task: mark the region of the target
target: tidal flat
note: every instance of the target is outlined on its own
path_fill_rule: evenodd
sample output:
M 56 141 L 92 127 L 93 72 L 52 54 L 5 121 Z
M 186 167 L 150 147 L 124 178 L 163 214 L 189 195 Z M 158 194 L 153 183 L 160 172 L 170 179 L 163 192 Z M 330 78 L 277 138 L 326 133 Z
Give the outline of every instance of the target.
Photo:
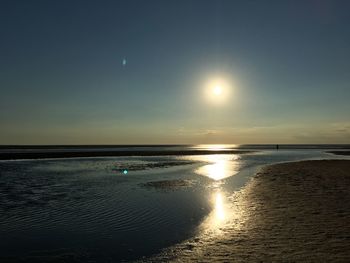
M 341 262 L 348 259 L 346 255 L 349 231 L 347 227 L 349 197 L 344 189 L 348 189 L 349 161 L 339 160 L 348 158 L 327 153 L 320 149 L 302 150 L 267 150 L 242 154 L 227 154 L 163 156 L 134 156 L 0 161 L 0 262 L 127 262 L 138 260 L 149 262 L 180 261 L 188 262 L 207 261 L 280 261 L 285 258 L 290 261 L 308 261 L 328 257 Z M 307 247 L 312 252 L 319 251 L 319 256 L 305 252 Z
M 230 197 L 229 211 L 233 217 L 224 224 L 216 235 L 212 233 L 199 235 L 159 255 L 147 262 L 165 261 L 182 262 L 350 262 L 350 160 L 316 160 L 276 164 L 262 168 L 248 183 L 245 187 Z

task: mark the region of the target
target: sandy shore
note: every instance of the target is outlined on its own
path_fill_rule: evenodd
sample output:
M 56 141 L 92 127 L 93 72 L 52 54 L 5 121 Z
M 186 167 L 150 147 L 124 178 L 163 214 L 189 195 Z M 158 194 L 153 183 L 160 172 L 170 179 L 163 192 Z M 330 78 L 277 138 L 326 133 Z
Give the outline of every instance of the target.
M 238 193 L 230 198 L 231 212 L 234 218 L 219 230 L 222 232 L 218 235 L 200 235 L 148 261 L 203 262 L 350 262 L 350 161 L 342 160 L 324 160 L 322 161 L 307 161 L 281 164 L 265 167 Z

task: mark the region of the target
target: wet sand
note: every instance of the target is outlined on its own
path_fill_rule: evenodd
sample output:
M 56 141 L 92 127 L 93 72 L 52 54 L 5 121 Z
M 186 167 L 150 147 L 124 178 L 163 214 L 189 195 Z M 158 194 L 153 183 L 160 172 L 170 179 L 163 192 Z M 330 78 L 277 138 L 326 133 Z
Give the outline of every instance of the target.
M 174 180 L 168 180 L 156 181 L 152 181 L 142 184 L 141 185 L 141 186 L 147 188 L 151 188 L 166 191 L 172 191 L 176 190 L 180 188 L 185 188 L 193 186 L 196 182 L 197 181 L 191 180 L 176 179 Z
M 230 212 L 233 217 L 230 221 L 221 227 L 219 234 L 200 234 L 192 239 L 180 244 L 149 260 L 149 262 L 169 261 L 178 262 L 350 262 L 350 160 L 323 160 L 321 161 L 307 161 L 279 164 L 265 167 L 238 193 L 230 197 Z
M 254 151 L 232 150 L 160 150 L 138 151 L 133 150 L 129 151 L 105 151 L 89 151 L 55 152 L 12 152 L 0 153 L 0 160 L 28 159 L 58 158 L 86 157 L 101 157 L 134 156 L 172 156 L 177 155 L 181 156 L 186 155 L 201 155 L 224 154 L 238 154 L 251 153 Z

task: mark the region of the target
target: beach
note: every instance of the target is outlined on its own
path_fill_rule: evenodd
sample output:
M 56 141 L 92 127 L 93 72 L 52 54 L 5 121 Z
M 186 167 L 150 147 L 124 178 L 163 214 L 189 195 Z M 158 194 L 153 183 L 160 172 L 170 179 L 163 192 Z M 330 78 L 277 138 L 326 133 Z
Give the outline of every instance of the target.
M 349 228 L 346 224 L 349 220 L 349 162 L 347 156 L 337 156 L 321 150 L 277 150 L 254 151 L 244 154 L 221 154 L 192 155 L 180 154 L 191 149 L 151 147 L 150 149 L 115 149 L 119 152 L 148 152 L 143 156 L 133 156 L 45 159 L 0 161 L 0 197 L 2 201 L 0 207 L 0 262 L 128 262 L 132 261 L 161 262 L 226 262 L 319 261 L 323 260 L 344 262 L 348 261 L 349 241 Z M 162 151 L 164 155 L 156 156 L 146 154 Z M 180 155 L 165 155 L 169 151 L 176 152 Z M 70 149 L 60 149 L 65 155 Z M 39 148 L 37 152 L 45 152 Z
M 150 262 L 162 261 L 185 262 L 350 262 L 350 164 L 350 160 L 323 160 L 321 161 L 305 161 L 277 164 L 262 168 L 241 191 L 231 196 L 230 201 L 231 213 L 235 215 L 230 221 L 220 228 L 220 233 L 215 237 L 211 234 L 201 234 L 147 261 Z

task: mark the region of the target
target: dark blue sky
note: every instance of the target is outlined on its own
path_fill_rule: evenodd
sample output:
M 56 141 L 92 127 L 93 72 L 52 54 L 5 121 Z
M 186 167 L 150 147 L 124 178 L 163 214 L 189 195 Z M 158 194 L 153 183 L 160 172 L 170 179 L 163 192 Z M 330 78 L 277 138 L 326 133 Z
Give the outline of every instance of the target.
M 117 1 L 17 1 L 13 0 L 0 3 L 0 123 L 0 144 L 37 144 L 164 143 L 350 143 L 350 4 L 346 1 Z M 227 84 L 224 103 L 211 103 L 204 95 L 207 83 L 216 78 L 224 79 Z M 128 62 L 123 66 L 123 58 Z

